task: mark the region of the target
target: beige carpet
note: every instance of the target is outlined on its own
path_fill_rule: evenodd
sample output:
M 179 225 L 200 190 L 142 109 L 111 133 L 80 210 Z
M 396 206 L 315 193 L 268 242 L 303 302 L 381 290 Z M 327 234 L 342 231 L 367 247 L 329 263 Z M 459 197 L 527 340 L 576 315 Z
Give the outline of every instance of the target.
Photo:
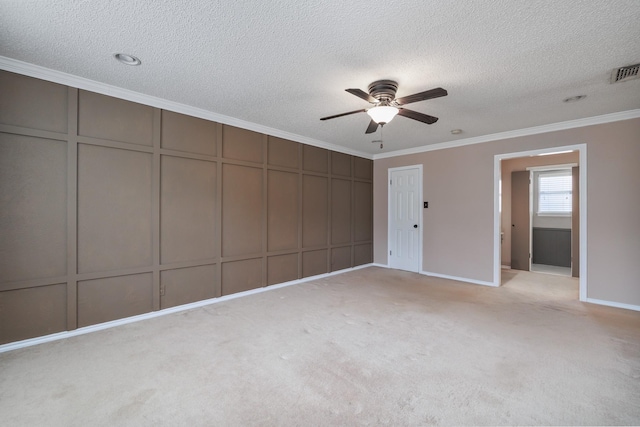
M 183 425 L 198 426 L 296 425 L 300 426 L 333 425 L 493 425 L 640 424 L 640 313 L 577 302 L 577 280 L 565 277 L 506 271 L 502 288 L 491 288 L 426 277 L 417 274 L 371 267 L 316 281 L 275 290 L 73 338 L 0 354 L 0 424 L 7 426 Z

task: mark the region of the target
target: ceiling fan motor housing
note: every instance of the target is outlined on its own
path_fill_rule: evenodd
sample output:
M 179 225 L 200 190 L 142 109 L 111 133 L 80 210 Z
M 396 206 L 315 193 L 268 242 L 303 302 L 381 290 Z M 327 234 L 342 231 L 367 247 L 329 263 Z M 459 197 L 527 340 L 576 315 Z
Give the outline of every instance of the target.
M 398 83 L 394 81 L 390 80 L 380 80 L 372 83 L 368 86 L 368 90 L 370 95 L 375 98 L 381 102 L 386 103 L 390 103 L 395 99 L 395 95 L 398 87 Z

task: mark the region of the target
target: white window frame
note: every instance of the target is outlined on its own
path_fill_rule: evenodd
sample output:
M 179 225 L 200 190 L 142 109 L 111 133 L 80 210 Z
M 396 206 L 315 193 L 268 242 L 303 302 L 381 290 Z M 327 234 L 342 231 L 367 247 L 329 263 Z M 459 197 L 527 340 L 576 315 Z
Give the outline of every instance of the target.
M 538 167 L 528 167 L 527 170 L 533 172 L 533 179 L 538 181 L 539 173 L 567 171 L 571 177 L 571 171 L 573 167 L 577 166 L 577 164 L 573 164 L 567 164 L 553 165 Z M 539 217 L 568 217 L 572 215 L 572 212 L 540 212 L 539 207 L 539 181 L 534 184 L 535 190 L 533 197 L 535 199 L 536 209 L 533 211 L 533 204 L 531 207 L 534 214 Z
M 571 206 L 571 210 L 567 211 L 542 210 L 541 196 L 545 193 L 541 191 L 541 182 L 542 178 L 551 176 L 564 177 L 569 177 L 571 180 L 571 169 L 557 169 L 559 170 L 541 171 L 536 171 L 534 174 L 534 179 L 536 179 L 536 190 L 535 194 L 536 202 L 536 216 L 543 216 L 564 217 L 572 215 L 573 206 Z M 569 194 L 569 203 L 572 204 L 571 196 L 572 190 L 571 184 L 570 183 Z

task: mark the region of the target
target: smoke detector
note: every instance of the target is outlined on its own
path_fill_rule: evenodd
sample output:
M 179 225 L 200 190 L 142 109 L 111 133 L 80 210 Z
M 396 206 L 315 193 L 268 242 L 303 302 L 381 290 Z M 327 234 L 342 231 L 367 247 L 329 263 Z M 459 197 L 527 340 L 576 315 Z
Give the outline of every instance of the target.
M 613 70 L 611 76 L 611 83 L 623 82 L 640 78 L 640 73 L 639 75 L 640 68 L 640 64 L 635 64 L 627 66 L 618 68 Z

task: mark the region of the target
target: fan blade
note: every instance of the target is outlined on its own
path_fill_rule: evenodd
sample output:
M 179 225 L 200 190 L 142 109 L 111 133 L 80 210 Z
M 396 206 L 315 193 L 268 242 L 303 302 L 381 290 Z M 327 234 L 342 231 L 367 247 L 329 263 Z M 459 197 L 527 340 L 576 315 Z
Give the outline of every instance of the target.
M 367 101 L 371 103 L 376 103 L 379 101 L 378 100 L 360 89 L 346 89 L 346 91 Z
M 363 109 L 359 110 L 343 113 L 331 116 L 321 118 L 320 120 L 326 120 L 340 117 L 357 113 L 364 112 L 366 111 L 366 109 Z
M 398 115 L 413 119 L 428 124 L 432 124 L 439 120 L 438 118 L 414 111 L 403 108 L 399 108 Z
M 430 90 L 399 98 L 395 100 L 395 103 L 399 105 L 405 105 L 411 103 L 444 96 L 448 94 L 446 90 L 442 88 L 436 88 Z
M 365 132 L 367 134 L 374 133 L 377 129 L 379 125 L 378 123 L 377 123 L 373 120 L 371 120 Z

